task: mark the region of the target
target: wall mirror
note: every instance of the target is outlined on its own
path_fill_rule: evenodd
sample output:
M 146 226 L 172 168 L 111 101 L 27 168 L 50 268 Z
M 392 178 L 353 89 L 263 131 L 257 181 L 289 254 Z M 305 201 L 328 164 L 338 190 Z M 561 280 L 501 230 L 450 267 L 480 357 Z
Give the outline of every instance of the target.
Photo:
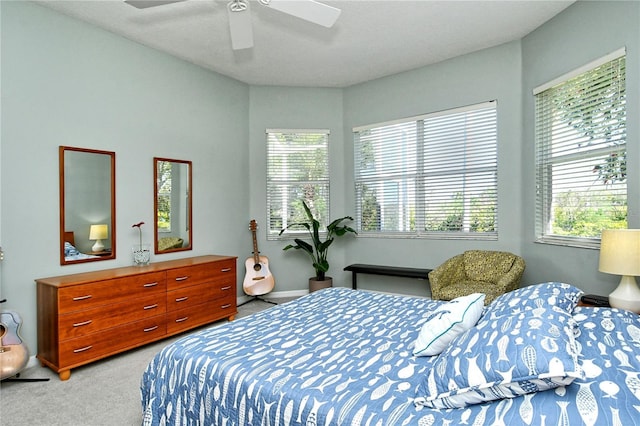
M 61 265 L 112 259 L 116 257 L 115 246 L 115 152 L 60 146 L 59 151 L 60 229 L 60 261 Z
M 154 223 L 155 241 L 155 254 L 161 254 L 192 249 L 192 162 L 180 160 L 154 157 L 154 203 L 155 219 Z

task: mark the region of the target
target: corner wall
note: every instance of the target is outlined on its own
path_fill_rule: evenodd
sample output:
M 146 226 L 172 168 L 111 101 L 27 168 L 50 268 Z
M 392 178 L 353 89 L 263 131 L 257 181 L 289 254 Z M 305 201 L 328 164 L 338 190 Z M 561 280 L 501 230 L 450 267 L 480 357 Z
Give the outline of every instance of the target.
M 599 250 L 585 249 L 535 243 L 535 203 L 534 98 L 532 92 L 534 88 L 625 46 L 627 50 L 626 88 L 627 92 L 628 212 L 630 228 L 640 228 L 640 119 L 640 3 L 628 1 L 589 1 L 576 3 L 523 39 L 523 143 L 523 180 L 524 222 L 522 248 L 527 264 L 528 282 L 564 281 L 575 285 L 590 293 L 608 295 L 619 284 L 620 276 L 598 273 Z
M 236 235 L 247 227 L 243 217 L 248 210 L 248 135 L 249 87 L 243 84 L 28 2 L 2 2 L 2 87 L 1 226 L 5 259 L 2 263 L 1 295 L 9 300 L 1 308 L 16 310 L 23 318 L 22 334 L 32 354 L 36 354 L 36 287 L 33 279 L 131 265 L 131 247 L 139 238 L 131 225 L 144 220 L 144 240 L 151 241 L 153 230 L 153 156 L 193 161 L 193 251 L 152 256 L 152 262 L 206 254 L 242 255 L 247 247 Z M 116 151 L 116 179 L 117 259 L 62 267 L 59 263 L 58 145 Z
M 346 263 L 366 263 L 424 268 L 434 268 L 445 260 L 467 249 L 505 250 L 520 254 L 523 225 L 522 218 L 522 152 L 521 69 L 521 57 L 520 42 L 514 42 L 459 57 L 426 67 L 354 86 L 345 89 L 345 163 L 347 167 L 347 206 L 355 206 L 353 171 L 353 127 L 454 108 L 497 99 L 498 139 L 498 220 L 499 237 L 496 241 L 428 239 L 358 238 L 346 255 Z M 384 291 L 397 291 L 420 295 L 429 295 L 429 288 L 423 281 L 385 278 L 364 275 L 358 279 L 364 287 Z

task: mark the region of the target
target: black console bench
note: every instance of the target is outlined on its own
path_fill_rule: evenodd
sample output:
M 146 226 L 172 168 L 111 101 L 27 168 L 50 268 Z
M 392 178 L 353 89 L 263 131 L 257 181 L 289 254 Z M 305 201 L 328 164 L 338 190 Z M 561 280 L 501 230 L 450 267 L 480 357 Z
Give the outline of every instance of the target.
M 345 267 L 343 271 L 348 271 L 352 272 L 352 288 L 357 290 L 357 274 L 359 273 L 377 275 L 394 276 L 398 277 L 413 278 L 428 280 L 428 273 L 433 269 L 384 266 L 379 265 L 359 264 L 353 264 Z

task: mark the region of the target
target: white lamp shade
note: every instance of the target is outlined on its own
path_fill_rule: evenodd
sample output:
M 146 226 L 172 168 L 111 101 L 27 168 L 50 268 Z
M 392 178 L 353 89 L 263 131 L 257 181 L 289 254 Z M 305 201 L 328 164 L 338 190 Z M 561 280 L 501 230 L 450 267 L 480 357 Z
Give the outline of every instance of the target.
M 609 296 L 609 302 L 612 307 L 629 310 L 640 314 L 640 290 L 637 285 L 634 277 L 640 275 L 640 229 L 619 229 L 602 231 L 600 252 L 599 271 L 622 276 L 619 285 Z
M 599 265 L 599 271 L 612 274 L 634 276 L 640 276 L 640 229 L 616 229 L 602 231 L 601 239 Z
M 95 225 L 91 225 L 90 230 L 89 239 L 92 240 L 102 240 L 107 238 L 108 234 L 108 225 L 106 224 L 99 224 Z

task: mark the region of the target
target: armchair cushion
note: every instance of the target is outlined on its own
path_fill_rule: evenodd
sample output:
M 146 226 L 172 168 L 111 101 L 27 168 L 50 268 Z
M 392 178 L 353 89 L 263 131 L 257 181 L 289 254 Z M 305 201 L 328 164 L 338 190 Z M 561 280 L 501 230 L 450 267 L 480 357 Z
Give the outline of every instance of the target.
M 485 304 L 487 304 L 486 299 L 493 300 L 504 293 L 504 290 L 500 287 L 491 282 L 485 281 L 462 280 L 453 283 L 442 289 L 440 296 L 442 300 L 452 300 L 468 293 L 484 293 L 485 295 Z

